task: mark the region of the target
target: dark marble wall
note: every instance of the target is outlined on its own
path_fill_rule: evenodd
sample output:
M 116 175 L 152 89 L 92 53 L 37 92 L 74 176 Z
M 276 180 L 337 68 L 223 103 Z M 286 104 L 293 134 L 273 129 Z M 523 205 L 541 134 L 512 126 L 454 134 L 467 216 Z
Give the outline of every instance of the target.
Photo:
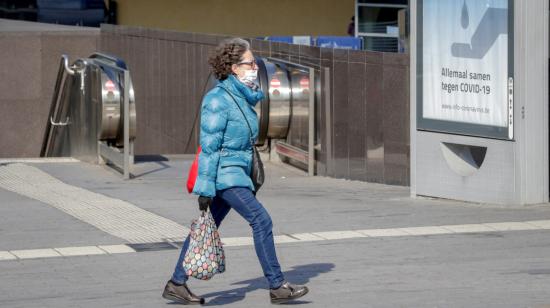
M 96 29 L 88 29 L 65 31 L 64 29 L 58 30 L 53 26 L 45 30 L 35 29 L 18 29 L 15 25 L 12 30 L 1 29 L 0 35 L 0 158 L 39 157 L 44 133 L 60 61 L 62 53 L 68 55 L 71 62 L 82 57 L 87 57 L 97 49 L 100 32 Z
M 409 125 L 409 55 L 375 52 L 320 48 L 321 57 L 320 64 L 322 68 L 330 68 L 330 100 L 323 96 L 319 108 L 326 111 L 317 123 L 321 125 L 322 144 L 324 149 L 330 149 L 330 153 L 319 154 L 320 166 L 325 166 L 324 174 L 334 177 L 397 185 L 409 185 Z M 330 140 L 331 145 L 327 147 L 326 140 Z M 326 138 L 327 133 L 332 138 Z
M 319 175 L 381 183 L 409 186 L 409 55 L 343 50 L 294 45 L 251 39 L 252 50 L 259 56 L 279 58 L 315 68 L 320 79 L 321 88 L 316 108 L 316 141 L 322 145 L 317 154 L 317 171 Z M 194 153 L 198 132 L 193 125 L 200 103 L 203 86 L 209 72 L 207 61 L 208 53 L 226 36 L 187 33 L 131 27 L 104 25 L 101 30 L 100 50 L 117 55 L 125 59 L 130 69 L 134 84 L 138 119 L 136 149 L 136 154 Z
M 137 125 L 136 154 L 160 154 L 195 153 L 199 129 L 193 127 L 194 120 L 199 109 L 204 85 L 209 73 L 207 58 L 209 53 L 224 37 L 220 36 L 188 33 L 140 28 L 106 25 L 102 25 L 100 45 L 101 51 L 119 56 L 127 62 L 134 84 L 136 103 Z

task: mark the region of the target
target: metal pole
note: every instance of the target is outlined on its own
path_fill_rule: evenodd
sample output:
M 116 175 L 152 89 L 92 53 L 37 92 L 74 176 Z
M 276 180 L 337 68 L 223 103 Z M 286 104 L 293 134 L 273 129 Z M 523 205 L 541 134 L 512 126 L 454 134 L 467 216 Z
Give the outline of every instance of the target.
M 315 150 L 314 146 L 315 136 L 315 90 L 314 69 L 309 67 L 309 112 L 308 117 L 309 117 L 308 140 L 308 176 L 315 176 Z
M 326 175 L 334 176 L 332 149 L 332 123 L 331 114 L 332 116 L 331 107 L 332 109 L 331 100 L 331 82 L 330 69 L 326 67 L 324 69 L 324 85 L 323 89 L 325 93 L 324 97 L 325 109 L 326 128 L 325 132 L 326 136 L 326 147 L 325 145 L 326 153 Z
M 129 114 L 129 71 L 124 69 L 124 111 L 123 115 L 124 119 L 124 129 L 123 133 L 124 137 L 123 136 L 124 142 L 124 164 L 123 168 L 124 174 L 124 179 L 126 180 L 130 178 L 130 173 L 129 169 L 130 165 L 130 152 L 129 127 L 129 123 L 130 119 Z

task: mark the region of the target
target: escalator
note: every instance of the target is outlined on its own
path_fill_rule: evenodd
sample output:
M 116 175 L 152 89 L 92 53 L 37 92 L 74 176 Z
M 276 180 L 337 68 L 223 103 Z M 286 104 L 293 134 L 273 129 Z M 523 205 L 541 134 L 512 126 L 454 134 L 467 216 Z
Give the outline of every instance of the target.
M 122 171 L 127 179 L 130 175 L 130 166 L 133 162 L 136 127 L 135 97 L 130 74 L 124 61 L 116 57 L 99 53 L 94 53 L 88 58 L 77 59 L 71 66 L 67 56 L 62 56 L 59 67 L 51 105 L 41 150 L 41 157 L 73 157 L 83 161 L 94 163 L 106 163 Z

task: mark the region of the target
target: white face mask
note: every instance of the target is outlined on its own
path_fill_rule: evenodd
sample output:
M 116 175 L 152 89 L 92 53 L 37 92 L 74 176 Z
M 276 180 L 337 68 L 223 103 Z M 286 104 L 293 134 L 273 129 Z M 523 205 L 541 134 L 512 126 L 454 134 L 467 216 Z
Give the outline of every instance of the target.
M 249 70 L 245 70 L 244 72 L 244 76 L 238 78 L 240 81 L 249 86 L 255 85 L 254 84 L 258 75 L 258 70 L 256 69 L 253 69 Z

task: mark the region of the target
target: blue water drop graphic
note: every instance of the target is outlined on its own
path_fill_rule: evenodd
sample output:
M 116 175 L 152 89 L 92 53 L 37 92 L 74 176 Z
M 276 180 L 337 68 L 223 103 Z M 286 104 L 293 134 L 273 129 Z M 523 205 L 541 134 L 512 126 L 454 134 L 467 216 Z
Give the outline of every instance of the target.
M 464 29 L 468 28 L 469 24 L 469 10 L 465 0 L 464 0 L 461 16 L 461 25 Z

